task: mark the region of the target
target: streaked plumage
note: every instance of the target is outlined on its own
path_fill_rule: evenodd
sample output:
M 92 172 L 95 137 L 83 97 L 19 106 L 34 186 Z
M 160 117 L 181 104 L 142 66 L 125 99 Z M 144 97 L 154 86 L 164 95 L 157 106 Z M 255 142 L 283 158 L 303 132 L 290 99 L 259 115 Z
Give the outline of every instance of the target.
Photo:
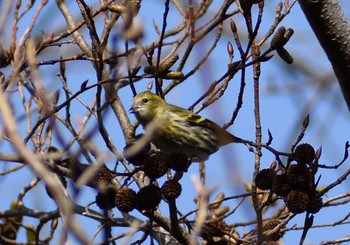
M 217 151 L 221 146 L 235 142 L 243 142 L 241 139 L 233 135 L 215 123 L 188 110 L 174 105 L 169 104 L 160 97 L 155 94 L 146 91 L 138 94 L 133 100 L 131 110 L 142 125 L 147 133 L 151 132 L 151 127 L 155 127 L 151 139 L 155 146 L 166 153 L 179 152 L 183 153 L 194 161 L 203 161 L 208 159 L 209 155 Z

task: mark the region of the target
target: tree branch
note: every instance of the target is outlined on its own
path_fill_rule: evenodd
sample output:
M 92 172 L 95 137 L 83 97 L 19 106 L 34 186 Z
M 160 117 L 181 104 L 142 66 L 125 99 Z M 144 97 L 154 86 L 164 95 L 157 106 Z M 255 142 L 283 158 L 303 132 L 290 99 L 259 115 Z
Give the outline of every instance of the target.
M 350 109 L 350 84 L 349 80 L 350 74 L 350 24 L 344 13 L 339 5 L 337 0 L 299 0 L 299 3 L 309 23 L 332 65 L 334 71 L 339 83 L 345 100 L 349 109 Z

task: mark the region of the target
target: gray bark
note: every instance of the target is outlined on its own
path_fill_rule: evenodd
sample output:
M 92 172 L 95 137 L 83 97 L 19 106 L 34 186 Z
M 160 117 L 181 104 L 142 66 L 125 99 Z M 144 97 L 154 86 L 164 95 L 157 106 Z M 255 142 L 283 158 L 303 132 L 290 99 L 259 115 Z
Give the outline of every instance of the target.
M 337 0 L 299 0 L 299 3 L 309 23 L 332 65 L 333 69 L 341 88 L 345 100 L 349 109 L 350 109 L 350 24 L 344 13 L 339 5 Z

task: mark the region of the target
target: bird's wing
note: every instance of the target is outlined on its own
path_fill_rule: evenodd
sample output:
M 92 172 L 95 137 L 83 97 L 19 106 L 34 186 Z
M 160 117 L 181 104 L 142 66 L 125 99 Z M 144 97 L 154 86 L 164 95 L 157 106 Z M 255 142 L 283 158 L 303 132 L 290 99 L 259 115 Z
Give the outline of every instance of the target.
M 239 138 L 233 135 L 224 129 L 214 122 L 190 111 L 174 105 L 171 105 L 173 110 L 176 110 L 179 115 L 192 126 L 196 126 L 206 128 L 213 130 L 214 134 L 215 134 L 218 141 L 218 144 L 221 146 L 231 143 L 236 142 L 242 142 L 242 139 Z

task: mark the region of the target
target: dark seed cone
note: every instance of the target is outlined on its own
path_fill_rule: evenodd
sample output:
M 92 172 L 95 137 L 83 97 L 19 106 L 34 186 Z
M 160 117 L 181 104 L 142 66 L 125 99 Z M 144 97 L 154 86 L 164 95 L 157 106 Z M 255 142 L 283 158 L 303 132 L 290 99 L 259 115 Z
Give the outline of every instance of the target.
M 255 181 L 256 186 L 260 189 L 263 190 L 267 190 L 271 189 L 273 182 L 274 179 L 276 175 L 274 170 L 270 169 L 261 169 L 256 176 Z
M 73 173 L 73 177 L 72 175 L 74 181 L 77 181 L 78 179 L 81 175 L 90 165 L 86 164 L 83 164 L 76 161 L 71 160 L 71 164 L 70 169 L 71 169 Z
M 103 166 L 99 168 L 92 178 L 88 183 L 88 186 L 95 188 L 104 187 L 108 185 L 113 180 L 116 175 L 113 171 L 109 170 L 104 164 Z M 71 168 L 73 172 L 73 181 L 77 181 L 84 171 L 90 167 L 90 165 L 88 164 L 74 163 Z
M 283 197 L 287 196 L 291 189 L 290 188 L 288 176 L 285 174 L 279 174 L 281 175 L 276 175 L 273 181 L 272 188 L 271 186 L 271 191 L 277 195 Z
M 264 237 L 264 241 L 277 241 L 281 238 L 282 238 L 285 233 L 284 229 L 287 227 L 284 225 L 277 232 L 267 235 L 265 232 Z M 263 225 L 263 228 L 264 232 L 272 230 L 276 228 L 281 222 L 280 220 L 271 218 L 273 219 L 271 219 Z
M 309 204 L 309 198 L 308 194 L 302 191 L 294 190 L 293 190 L 286 196 L 284 200 L 287 207 L 288 207 L 289 211 L 296 214 L 304 212 Z
M 159 204 L 161 200 L 161 193 L 160 188 L 156 186 L 151 184 L 140 189 L 136 196 L 136 207 L 140 210 L 155 210 Z
M 104 187 L 111 183 L 114 178 L 115 178 L 116 174 L 112 171 L 108 169 L 104 164 L 97 172 L 93 177 L 89 184 L 90 185 L 94 187 Z
M 128 162 L 131 163 L 136 166 L 140 166 L 143 165 L 144 161 L 149 157 L 149 153 L 151 148 L 150 144 L 146 144 L 139 152 L 135 152 L 132 156 L 126 157 L 125 157 Z M 138 141 L 136 139 L 135 142 L 128 144 L 124 147 L 124 151 L 126 150 Z M 143 135 L 138 135 L 134 138 L 139 138 Z
M 59 165 L 66 168 L 70 168 L 71 170 L 72 163 L 72 159 L 70 158 L 66 158 L 56 163 Z
M 172 169 L 175 171 L 187 172 L 189 167 L 191 163 L 186 155 L 185 155 L 181 153 L 175 152 L 168 155 L 168 157 L 171 170 Z
M 277 241 L 268 241 L 263 243 L 265 245 L 278 245 L 282 244 Z
M 48 153 L 59 153 L 59 149 L 55 147 L 51 146 L 48 148 Z M 52 161 L 56 164 L 60 165 L 61 159 L 55 159 Z
M 308 164 L 312 163 L 315 157 L 315 151 L 313 147 L 309 144 L 305 143 L 297 146 L 293 154 L 293 159 L 299 164 Z
M 0 68 L 2 68 L 7 66 L 12 63 L 11 62 L 11 61 L 13 57 L 13 55 L 9 52 L 0 48 Z
M 164 199 L 168 201 L 173 200 L 180 196 L 182 189 L 182 187 L 180 183 L 177 182 L 179 181 L 173 180 L 167 180 L 163 185 L 161 189 L 162 194 L 163 198 Z
M 65 177 L 63 176 L 58 176 L 64 188 L 67 188 L 67 181 Z M 53 195 L 51 191 L 48 187 L 49 186 L 45 185 L 45 189 L 48 195 L 51 199 L 55 199 L 53 197 Z
M 127 188 L 129 187 L 125 187 L 123 188 L 118 190 L 115 196 L 115 204 L 118 209 L 122 212 L 129 212 L 133 210 L 136 206 L 136 193 L 134 190 Z
M 309 201 L 308 207 L 307 205 L 306 210 L 307 212 L 315 214 L 315 213 L 319 212 L 322 207 L 323 204 L 322 197 L 319 196 L 317 192 L 310 195 L 309 196 L 310 200 Z
M 291 164 L 293 165 L 290 165 L 287 171 L 287 173 L 289 180 L 290 186 L 292 190 L 302 190 L 306 191 L 310 190 L 311 186 L 311 175 L 309 169 L 306 165 L 295 164 Z
M 237 243 L 233 243 L 228 240 L 224 237 L 223 236 L 220 240 L 219 237 L 217 241 L 216 238 L 214 242 L 214 240 L 207 240 L 203 241 L 202 245 L 230 245 L 235 244 Z
M 167 157 L 162 153 L 161 152 L 157 152 L 149 157 L 144 163 L 143 169 L 146 175 L 151 179 L 156 179 L 161 177 L 166 173 L 169 168 L 167 161 Z
M 213 221 L 204 224 L 201 231 L 201 235 L 204 239 L 209 241 L 213 241 L 213 237 L 221 237 L 225 235 L 226 233 L 230 233 L 230 232 L 232 228 L 229 226 L 228 226 L 226 222 L 220 219 Z
M 4 224 L 0 224 L 0 235 L 8 239 L 12 240 L 16 240 L 17 234 L 16 228 L 10 223 L 2 223 Z M 1 244 L 10 244 L 3 241 L 2 242 L 0 237 Z
M 115 207 L 115 199 L 116 193 L 117 191 L 115 187 L 108 187 L 103 190 L 99 191 L 96 197 L 95 202 L 96 200 L 96 205 L 101 209 L 106 210 L 110 210 Z

